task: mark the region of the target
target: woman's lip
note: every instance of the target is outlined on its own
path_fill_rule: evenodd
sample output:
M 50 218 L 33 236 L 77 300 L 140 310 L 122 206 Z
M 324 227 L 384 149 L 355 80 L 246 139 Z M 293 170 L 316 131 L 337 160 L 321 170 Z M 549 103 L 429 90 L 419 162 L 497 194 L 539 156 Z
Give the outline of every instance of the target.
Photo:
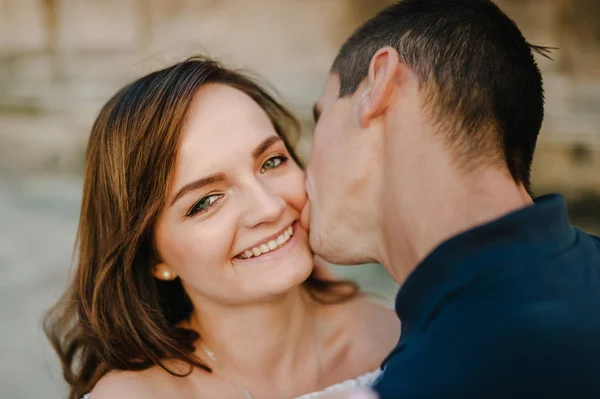
M 234 258 L 236 258 L 240 256 L 246 251 L 250 251 L 253 249 L 251 248 L 259 247 L 263 244 L 268 244 L 269 241 L 277 239 L 280 235 L 284 233 L 289 227 L 294 225 L 297 221 L 295 220 L 286 226 L 278 232 L 268 237 L 262 241 L 252 246 L 247 248 L 236 255 Z
M 246 259 L 241 259 L 237 257 L 233 258 L 232 261 L 237 263 L 238 262 L 242 263 L 243 262 L 250 262 L 262 260 L 267 260 L 272 257 L 276 256 L 283 252 L 286 252 L 296 241 L 298 233 L 297 223 L 296 221 L 291 224 L 293 230 L 293 234 L 291 238 L 282 246 L 276 249 L 260 255 L 256 257 L 254 256 L 250 258 Z

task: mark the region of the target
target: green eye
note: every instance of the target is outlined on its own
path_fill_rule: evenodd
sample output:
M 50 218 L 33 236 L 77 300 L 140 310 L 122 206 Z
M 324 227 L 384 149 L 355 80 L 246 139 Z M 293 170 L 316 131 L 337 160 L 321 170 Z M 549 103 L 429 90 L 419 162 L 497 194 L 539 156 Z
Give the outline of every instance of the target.
M 205 212 L 224 195 L 220 194 L 214 194 L 205 197 L 198 201 L 190 210 L 186 216 L 192 216 L 198 213 Z
M 265 161 L 260 171 L 261 173 L 265 173 L 266 171 L 270 169 L 274 169 L 278 167 L 287 161 L 287 157 L 283 156 L 274 156 L 276 157 L 272 157 Z

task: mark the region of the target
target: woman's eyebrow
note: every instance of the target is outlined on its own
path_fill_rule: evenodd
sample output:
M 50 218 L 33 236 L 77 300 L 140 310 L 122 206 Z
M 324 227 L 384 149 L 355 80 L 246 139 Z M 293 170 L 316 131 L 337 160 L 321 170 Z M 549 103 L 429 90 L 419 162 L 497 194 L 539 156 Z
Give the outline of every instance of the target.
M 224 181 L 226 179 L 226 175 L 223 173 L 216 173 L 200 179 L 199 179 L 187 184 L 180 189 L 175 196 L 171 202 L 171 206 L 179 199 L 188 193 L 199 189 L 207 185 L 215 183 Z
M 262 141 L 255 149 L 252 153 L 252 155 L 255 160 L 261 156 L 266 150 L 274 144 L 278 142 L 282 141 L 281 137 L 276 135 L 277 136 L 271 136 Z

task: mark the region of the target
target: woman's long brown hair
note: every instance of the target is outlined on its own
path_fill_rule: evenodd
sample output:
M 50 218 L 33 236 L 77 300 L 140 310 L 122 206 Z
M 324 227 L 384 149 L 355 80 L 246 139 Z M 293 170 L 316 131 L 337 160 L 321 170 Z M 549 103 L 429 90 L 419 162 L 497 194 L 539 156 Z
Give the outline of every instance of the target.
M 300 163 L 291 148 L 299 132 L 299 124 L 292 114 L 252 80 L 207 58 L 195 57 L 143 77 L 123 88 L 103 107 L 92 128 L 86 154 L 83 195 L 76 247 L 76 269 L 72 280 L 62 299 L 45 316 L 44 329 L 62 363 L 64 376 L 69 386 L 69 399 L 78 399 L 93 388 L 99 379 L 111 370 L 141 370 L 158 365 L 174 375 L 164 364 L 166 360 L 177 360 L 210 371 L 194 354 L 197 332 L 179 327 L 179 323 L 190 318 L 193 307 L 179 280 L 164 282 L 154 279 L 151 270 L 155 257 L 152 234 L 156 218 L 163 206 L 178 154 L 182 132 L 190 104 L 201 86 L 210 83 L 225 83 L 246 93 L 264 109 L 295 160 Z M 310 296 L 322 303 L 338 303 L 352 298 L 358 294 L 357 285 L 347 281 L 323 281 L 313 275 L 303 284 Z

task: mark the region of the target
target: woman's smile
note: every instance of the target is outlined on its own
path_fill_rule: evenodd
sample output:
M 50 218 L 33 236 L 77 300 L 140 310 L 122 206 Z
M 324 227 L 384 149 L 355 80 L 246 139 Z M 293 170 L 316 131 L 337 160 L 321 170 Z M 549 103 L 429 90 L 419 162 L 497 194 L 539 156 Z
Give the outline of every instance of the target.
M 296 240 L 294 240 L 297 227 L 297 223 L 295 220 L 294 222 L 278 232 L 255 245 L 245 250 L 234 258 L 234 261 L 241 262 L 246 262 L 260 259 L 263 260 L 269 260 L 286 252 L 291 248 Z

